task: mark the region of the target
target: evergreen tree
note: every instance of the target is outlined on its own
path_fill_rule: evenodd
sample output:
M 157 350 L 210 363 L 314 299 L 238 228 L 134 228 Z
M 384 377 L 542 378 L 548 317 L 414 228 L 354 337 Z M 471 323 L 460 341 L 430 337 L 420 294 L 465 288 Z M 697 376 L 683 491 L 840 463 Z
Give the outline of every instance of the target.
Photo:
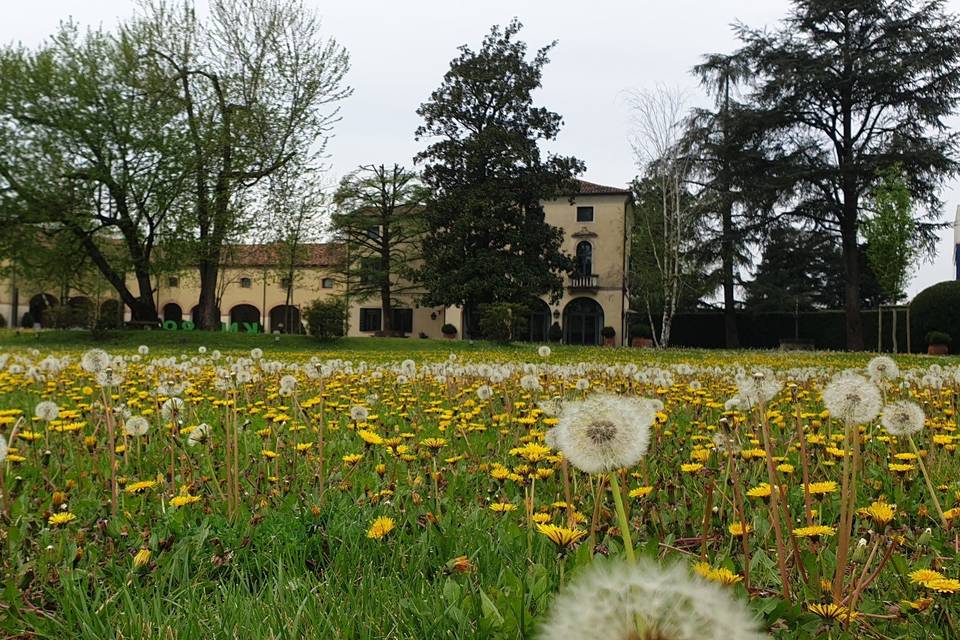
M 733 57 L 749 69 L 750 98 L 763 117 L 763 128 L 771 140 L 784 146 L 790 154 L 782 173 L 794 175 L 792 211 L 839 241 L 844 270 L 844 303 L 848 348 L 857 350 L 865 347 L 859 311 L 863 278 L 859 239 L 865 198 L 877 180 L 877 171 L 898 162 L 904 170 L 913 200 L 923 206 L 917 208 L 917 239 L 924 244 L 932 241 L 940 206 L 938 194 L 945 178 L 957 173 L 956 136 L 947 130 L 945 119 L 955 113 L 960 93 L 960 25 L 955 17 L 945 12 L 943 0 L 794 0 L 792 10 L 779 29 L 754 30 L 739 24 L 736 30 L 744 45 Z
M 563 290 L 563 274 L 573 269 L 572 259 L 561 251 L 562 231 L 546 223 L 541 201 L 575 193 L 574 177 L 583 171 L 584 164 L 576 158 L 542 154 L 538 143 L 555 139 L 563 122 L 559 115 L 533 103 L 532 92 L 541 86 L 542 72 L 553 44 L 542 47 L 528 60 L 526 44 L 516 38 L 522 26 L 516 19 L 504 28 L 494 26 L 476 52 L 464 44 L 439 87 L 417 111 L 424 123 L 416 130 L 416 139 L 435 139 L 416 159 L 424 166 L 423 180 L 431 192 L 425 216 L 424 262 L 417 277 L 428 289 L 424 302 L 431 305 L 461 305 L 464 309 L 466 335 L 476 334 L 478 305 L 500 302 L 524 303 L 534 296 L 548 295 L 558 299 Z

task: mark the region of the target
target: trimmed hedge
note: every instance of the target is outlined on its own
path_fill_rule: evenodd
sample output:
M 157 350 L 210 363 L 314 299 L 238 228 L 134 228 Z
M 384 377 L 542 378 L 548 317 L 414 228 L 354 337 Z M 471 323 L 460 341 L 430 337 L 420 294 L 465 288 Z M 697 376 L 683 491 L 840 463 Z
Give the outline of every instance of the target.
M 960 336 L 960 281 L 946 281 L 931 286 L 921 292 L 916 296 L 911 304 L 911 330 L 914 350 L 919 350 L 926 346 L 926 335 L 932 331 L 943 332 L 953 337 Z
M 842 351 L 846 349 L 845 315 L 842 310 L 800 312 L 798 320 L 792 313 L 781 312 L 765 313 L 737 312 L 737 323 L 741 348 L 772 349 L 779 348 L 781 341 L 794 341 L 797 324 L 799 328 L 799 340 L 810 343 L 817 349 Z M 723 348 L 725 344 L 723 312 L 710 312 L 678 313 L 674 318 L 671 330 L 671 347 Z M 865 345 L 869 351 L 877 348 L 877 309 L 861 310 Z M 893 350 L 890 332 L 892 316 L 890 309 L 883 309 L 883 350 Z M 906 328 L 906 311 L 900 309 L 898 319 L 898 346 L 900 351 L 905 351 L 907 343 Z M 925 343 L 914 338 L 911 346 L 914 351 L 925 349 Z

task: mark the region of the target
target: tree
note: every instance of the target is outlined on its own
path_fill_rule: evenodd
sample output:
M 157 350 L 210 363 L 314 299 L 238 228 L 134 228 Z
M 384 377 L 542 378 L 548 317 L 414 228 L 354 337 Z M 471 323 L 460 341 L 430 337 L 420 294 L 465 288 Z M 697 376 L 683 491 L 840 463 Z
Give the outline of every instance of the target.
M 321 218 L 326 202 L 320 167 L 303 166 L 295 159 L 266 179 L 267 186 L 263 201 L 264 207 L 258 218 L 268 245 L 275 250 L 276 272 L 285 290 L 283 327 L 287 333 L 301 333 L 300 321 L 294 321 L 293 293 L 299 279 L 300 272 L 297 267 L 309 260 L 309 244 L 319 239 L 322 227 Z
M 781 221 L 770 226 L 760 239 L 762 248 L 761 259 L 751 280 L 744 284 L 746 308 L 751 311 L 768 312 L 790 312 L 840 308 L 843 302 L 844 267 L 837 239 L 819 232 L 813 225 L 797 226 Z M 886 300 L 864 257 L 865 251 L 860 247 L 862 280 L 860 306 L 874 307 Z
M 396 329 L 393 325 L 393 309 L 399 295 L 419 287 L 414 278 L 414 266 L 421 260 L 425 192 L 415 173 L 395 164 L 389 169 L 382 165 L 364 165 L 343 179 L 334 199 L 337 209 L 332 220 L 334 229 L 346 248 L 346 256 L 343 267 L 350 297 L 361 301 L 375 295 L 379 297 L 382 310 L 382 331 L 388 335 Z
M 738 348 L 736 287 L 741 283 L 740 268 L 753 262 L 751 247 L 774 214 L 774 206 L 783 193 L 779 187 L 782 181 L 773 174 L 773 167 L 779 166 L 778 155 L 781 151 L 759 134 L 752 106 L 740 99 L 738 87 L 750 73 L 744 62 L 728 55 L 712 54 L 693 70 L 714 100 L 714 107 L 692 109 L 682 145 L 689 158 L 691 187 L 698 192 L 697 203 L 701 209 L 706 228 L 701 246 L 705 254 L 719 256 L 719 274 L 723 296 L 725 347 Z
M 636 283 L 645 293 L 645 302 L 651 326 L 655 326 L 652 316 L 652 289 L 659 301 L 660 315 L 660 336 L 655 340 L 660 348 L 669 346 L 672 321 L 682 295 L 692 276 L 699 271 L 693 258 L 700 243 L 703 218 L 688 188 L 691 164 L 689 156 L 681 143 L 684 137 L 685 99 L 681 93 L 661 87 L 653 91 L 631 93 L 630 100 L 634 123 L 633 149 L 643 176 L 634 181 L 635 223 L 638 257 L 645 256 L 653 268 L 651 281 Z
M 929 248 L 941 204 L 937 195 L 944 179 L 957 173 L 956 136 L 948 132 L 945 119 L 956 111 L 960 84 L 960 27 L 956 18 L 946 13 L 940 0 L 795 0 L 792 10 L 779 30 L 754 30 L 739 24 L 735 31 L 744 44 L 733 57 L 749 69 L 750 100 L 763 115 L 765 134 L 791 152 L 783 172 L 794 175 L 792 212 L 838 238 L 844 265 L 844 300 L 848 348 L 859 351 L 864 345 L 859 306 L 862 276 L 858 242 L 864 199 L 877 180 L 877 170 L 899 163 L 907 177 L 912 199 L 924 206 L 917 211 L 916 239 Z
M 156 248 L 169 237 L 170 220 L 177 213 L 184 182 L 184 170 L 178 156 L 179 140 L 171 130 L 180 108 L 165 95 L 170 86 L 155 83 L 143 73 L 139 57 L 145 34 L 132 28 L 119 35 L 96 31 L 81 36 L 69 23 L 36 52 L 9 46 L 0 53 L 0 224 L 8 235 L 31 239 L 39 252 L 69 244 L 80 248 L 131 310 L 134 321 L 157 321 L 151 276 L 159 260 Z M 49 241 L 50 236 L 67 233 L 73 240 Z M 126 273 L 134 275 L 135 288 L 128 287 Z
M 515 20 L 504 28 L 493 27 L 477 52 L 463 45 L 441 84 L 417 110 L 424 123 L 416 130 L 416 140 L 435 139 L 415 160 L 424 165 L 423 179 L 431 192 L 425 215 L 424 260 L 417 277 L 428 289 L 423 301 L 432 305 L 462 305 L 467 336 L 476 334 L 478 306 L 496 302 L 524 303 L 534 296 L 548 295 L 557 300 L 563 292 L 563 274 L 573 271 L 573 260 L 561 251 L 562 231 L 546 223 L 541 201 L 575 193 L 574 176 L 582 172 L 585 165 L 575 158 L 541 153 L 538 143 L 555 139 L 563 122 L 558 114 L 533 104 L 532 92 L 541 86 L 542 72 L 554 43 L 541 48 L 528 60 L 526 44 L 516 38 L 523 25 Z
M 211 0 L 209 20 L 199 22 L 191 0 L 176 8 L 163 0 L 151 0 L 141 21 L 150 36 L 148 53 L 158 77 L 174 82 L 182 109 L 180 123 L 185 129 L 188 146 L 183 162 L 189 171 L 191 211 L 183 229 L 195 240 L 193 250 L 200 277 L 200 325 L 215 330 L 220 324 L 216 309 L 217 282 L 224 245 L 241 237 L 253 224 L 250 218 L 252 188 L 296 158 L 305 164 L 324 150 L 339 111 L 334 105 L 352 93 L 343 83 L 349 65 L 346 51 L 334 41 L 321 38 L 319 18 L 298 0 Z
M 894 304 L 905 297 L 905 291 L 912 265 L 920 252 L 917 242 L 916 225 L 912 212 L 910 193 L 899 164 L 880 171 L 880 182 L 874 186 L 868 201 L 872 205 L 873 215 L 865 220 L 862 226 L 863 234 L 867 241 L 867 259 L 885 293 L 890 297 Z M 891 328 L 893 351 L 898 351 L 897 330 L 897 312 L 894 308 Z

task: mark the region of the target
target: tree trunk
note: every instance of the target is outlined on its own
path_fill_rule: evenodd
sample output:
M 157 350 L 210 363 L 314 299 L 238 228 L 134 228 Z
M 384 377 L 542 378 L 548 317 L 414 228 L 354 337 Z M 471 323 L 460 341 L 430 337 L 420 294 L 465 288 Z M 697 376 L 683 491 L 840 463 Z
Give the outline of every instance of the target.
M 857 244 L 855 224 L 845 224 L 841 226 L 842 248 L 842 259 L 844 264 L 845 280 L 844 292 L 845 296 L 845 319 L 847 351 L 862 351 L 864 347 L 864 340 L 860 310 L 860 281 L 859 248 Z
M 199 267 L 200 283 L 200 292 L 198 304 L 199 308 L 199 329 L 215 331 L 220 329 L 221 322 L 216 303 L 216 293 L 219 265 L 219 251 L 216 251 L 214 256 L 201 260 Z
M 725 346 L 729 349 L 739 348 L 739 342 L 735 302 L 734 257 L 732 211 L 732 205 L 729 198 L 725 198 L 722 215 L 722 243 L 721 248 L 724 303 Z
M 892 323 L 892 346 L 894 354 L 898 353 L 897 319 L 898 311 L 896 304 L 891 306 L 891 310 L 893 314 Z
M 392 308 L 391 293 L 389 285 L 382 285 L 380 291 L 381 297 L 382 319 L 382 330 L 384 334 L 389 336 L 393 334 L 394 327 L 392 321 Z

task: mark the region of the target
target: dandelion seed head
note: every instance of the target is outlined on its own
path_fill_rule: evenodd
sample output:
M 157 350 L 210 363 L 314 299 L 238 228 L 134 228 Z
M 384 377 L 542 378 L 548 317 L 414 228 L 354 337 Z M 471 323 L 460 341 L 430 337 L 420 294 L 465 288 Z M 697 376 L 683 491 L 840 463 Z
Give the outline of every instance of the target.
M 900 436 L 908 436 L 918 432 L 923 429 L 925 418 L 924 410 L 916 403 L 909 401 L 898 401 L 889 404 L 883 408 L 880 418 L 882 425 L 889 435 Z

